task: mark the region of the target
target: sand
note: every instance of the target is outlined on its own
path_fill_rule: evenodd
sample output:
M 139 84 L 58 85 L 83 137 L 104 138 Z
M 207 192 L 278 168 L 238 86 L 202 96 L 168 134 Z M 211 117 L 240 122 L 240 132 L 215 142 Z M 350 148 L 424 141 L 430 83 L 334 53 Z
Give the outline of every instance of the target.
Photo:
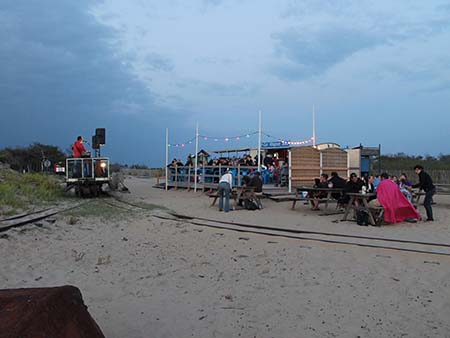
M 450 257 L 313 242 L 206 228 L 178 221 L 161 220 L 152 215 L 162 211 L 137 211 L 108 217 L 78 217 L 78 223 L 71 225 L 66 215 L 57 216 L 55 223 L 42 222 L 43 227 L 29 226 L 8 231 L 8 238 L 0 238 L 0 288 L 40 287 L 70 284 L 79 287 L 90 312 L 107 337 L 302 337 L 450 337 Z M 449 219 L 450 213 L 450 198 L 436 195 L 434 209 L 436 222 L 377 227 L 359 227 L 353 222 L 332 222 L 340 219 L 343 215 L 321 216 L 301 204 L 291 211 L 289 202 L 280 203 L 264 200 L 264 209 L 256 211 L 237 210 L 227 214 L 218 212 L 217 207 L 210 207 L 211 199 L 199 193 L 153 189 L 151 179 L 128 178 L 126 182 L 132 193 L 120 196 L 130 201 L 158 204 L 183 214 L 248 223 L 353 234 L 445 242 L 450 243 Z

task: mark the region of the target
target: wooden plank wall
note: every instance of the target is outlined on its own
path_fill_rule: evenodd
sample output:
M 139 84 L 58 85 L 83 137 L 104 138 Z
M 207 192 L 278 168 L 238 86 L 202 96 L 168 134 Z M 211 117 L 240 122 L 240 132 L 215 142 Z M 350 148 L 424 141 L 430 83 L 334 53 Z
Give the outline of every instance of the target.
M 305 186 L 310 186 L 314 183 L 314 179 L 320 176 L 320 152 L 316 149 L 311 146 L 307 147 L 298 147 L 292 148 L 291 153 L 292 186 L 295 187 Z
M 348 153 L 342 149 L 336 148 L 329 148 L 321 151 L 322 161 L 322 167 L 321 169 L 322 173 L 328 174 L 330 176 L 333 171 L 337 172 L 339 176 L 343 178 L 347 178 L 348 174 Z

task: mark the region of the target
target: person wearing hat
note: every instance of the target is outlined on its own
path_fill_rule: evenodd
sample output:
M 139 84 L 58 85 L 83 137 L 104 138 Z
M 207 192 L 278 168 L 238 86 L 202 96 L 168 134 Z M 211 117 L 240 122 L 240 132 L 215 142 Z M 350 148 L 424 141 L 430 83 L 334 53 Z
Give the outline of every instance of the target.
M 226 171 L 224 175 L 220 178 L 219 183 L 218 189 L 219 203 L 219 211 L 222 211 L 229 212 L 230 207 L 229 206 L 230 194 L 232 187 L 232 179 L 233 181 L 232 175 L 229 169 L 226 169 Z M 224 210 L 223 200 L 225 197 L 225 208 Z

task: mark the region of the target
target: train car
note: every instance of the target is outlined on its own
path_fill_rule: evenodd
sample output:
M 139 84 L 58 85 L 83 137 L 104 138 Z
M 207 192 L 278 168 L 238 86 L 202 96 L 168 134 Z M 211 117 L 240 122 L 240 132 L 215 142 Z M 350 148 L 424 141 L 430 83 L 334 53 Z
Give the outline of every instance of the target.
M 81 158 L 70 158 L 66 159 L 66 169 L 65 167 L 66 177 L 67 191 L 73 188 L 75 189 L 75 194 L 80 197 L 97 197 L 102 191 L 103 185 L 109 183 L 111 179 L 109 158 L 104 157 L 85 157 Z

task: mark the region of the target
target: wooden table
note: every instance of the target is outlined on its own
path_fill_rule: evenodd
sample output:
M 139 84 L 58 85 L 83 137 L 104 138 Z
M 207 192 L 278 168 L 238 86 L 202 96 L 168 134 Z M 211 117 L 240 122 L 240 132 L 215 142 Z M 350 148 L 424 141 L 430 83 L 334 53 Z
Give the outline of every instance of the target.
M 343 221 L 346 221 L 351 208 L 352 209 L 357 210 L 362 210 L 368 213 L 369 219 L 369 223 L 372 225 L 376 225 L 375 219 L 374 218 L 371 212 L 368 202 L 369 198 L 373 197 L 377 197 L 375 193 L 346 193 L 346 195 L 350 196 L 350 199 L 345 211 L 344 218 L 343 216 Z M 363 204 L 359 206 L 354 205 L 355 200 L 360 200 Z
M 332 196 L 332 194 L 337 194 L 335 193 L 341 194 L 343 193 L 343 189 L 339 188 L 327 188 L 311 187 L 304 186 L 300 187 L 294 187 L 296 190 L 296 194 L 294 199 L 293 200 L 292 209 L 294 209 L 297 201 L 302 200 L 304 199 L 300 198 L 301 192 L 308 192 L 311 196 L 303 200 L 311 201 L 315 200 L 314 199 L 313 195 L 317 192 L 326 192 L 327 196 L 324 198 L 319 198 L 320 203 L 321 202 L 325 202 L 325 209 L 328 208 L 328 203 L 335 200 Z

